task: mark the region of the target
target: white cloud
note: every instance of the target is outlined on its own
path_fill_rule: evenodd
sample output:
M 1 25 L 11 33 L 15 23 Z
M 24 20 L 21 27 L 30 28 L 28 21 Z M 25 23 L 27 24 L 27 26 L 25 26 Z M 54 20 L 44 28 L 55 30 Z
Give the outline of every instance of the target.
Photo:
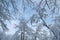
M 14 29 L 16 23 L 17 26 L 19 22 L 17 21 L 19 20 L 11 20 L 11 23 L 7 22 L 7 26 L 9 29 L 9 31 L 5 33 L 8 34 L 14 34 L 16 31 L 15 27 Z

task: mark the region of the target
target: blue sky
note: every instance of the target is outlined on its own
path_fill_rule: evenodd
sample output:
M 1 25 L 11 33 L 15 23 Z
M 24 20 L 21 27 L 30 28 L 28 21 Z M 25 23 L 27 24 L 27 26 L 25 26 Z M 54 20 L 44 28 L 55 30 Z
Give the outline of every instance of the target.
M 23 10 L 22 6 L 23 7 L 22 5 L 22 1 L 21 0 L 17 0 L 17 2 L 16 0 L 17 6 L 19 10 L 19 11 L 21 14 L 20 16 L 18 13 L 17 17 L 18 19 L 21 15 L 22 17 L 23 15 L 24 19 L 29 20 L 32 15 L 38 13 L 34 10 L 32 10 L 29 6 L 25 11 L 24 13 Z M 17 24 L 18 26 L 19 21 L 15 19 L 16 20 L 11 20 L 11 23 L 7 22 L 5 22 L 9 24 L 8 25 L 7 27 L 9 28 L 9 31 L 5 33 L 10 34 L 14 34 L 15 33 L 17 29 L 14 28 L 15 24 Z M 48 25 L 52 23 L 53 23 L 52 20 L 51 16 L 48 16 L 46 20 L 45 18 L 45 20 Z M 46 5 L 46 9 L 49 10 L 45 12 L 48 14 L 50 14 L 51 13 L 47 6 Z M 40 0 L 31 0 L 34 2 L 38 4 Z M 11 8 L 10 10 L 12 10 Z
M 29 6 L 25 11 L 24 13 L 23 10 L 21 0 L 18 0 L 17 3 L 18 6 L 17 6 L 21 14 L 22 17 L 23 15 L 24 19 L 29 20 L 32 15 L 38 13 L 34 10 L 32 10 Z M 15 27 L 14 29 L 15 24 L 19 23 L 18 20 L 11 20 L 11 23 L 6 22 L 8 23 L 8 25 L 9 31 L 5 33 L 10 34 L 14 34 L 16 31 Z M 46 21 L 49 25 L 51 23 L 51 19 L 50 21 L 51 18 L 47 18 Z M 35 0 L 33 0 L 34 3 L 35 1 L 38 5 L 39 1 Z M 21 16 L 16 16 L 19 17 Z M 49 13 L 48 11 L 47 13 Z M 11 8 L 11 10 L 12 10 L 12 9 Z M 48 10 L 48 9 L 47 8 L 47 10 Z M 33 28 L 33 27 L 32 26 L 32 28 Z

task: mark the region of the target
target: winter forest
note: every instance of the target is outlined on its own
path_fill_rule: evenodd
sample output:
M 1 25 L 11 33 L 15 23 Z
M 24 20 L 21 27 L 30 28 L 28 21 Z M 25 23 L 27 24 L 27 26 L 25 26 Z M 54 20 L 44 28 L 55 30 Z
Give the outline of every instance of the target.
M 0 0 L 0 40 L 60 40 L 60 0 Z

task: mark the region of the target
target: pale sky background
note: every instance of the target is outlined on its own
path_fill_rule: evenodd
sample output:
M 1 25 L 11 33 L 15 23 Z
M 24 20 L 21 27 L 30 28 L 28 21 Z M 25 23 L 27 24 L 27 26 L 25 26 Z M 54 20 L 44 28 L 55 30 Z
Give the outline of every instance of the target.
M 25 12 L 23 12 L 21 0 L 18 0 L 16 1 L 18 6 L 17 6 L 21 14 L 21 16 L 23 16 L 26 20 L 30 20 L 29 19 L 32 15 L 33 14 L 37 13 L 29 7 L 30 8 L 27 8 Z M 16 30 L 14 27 L 16 23 L 18 26 L 19 21 L 15 19 L 16 20 L 11 20 L 11 23 L 7 22 L 5 22 L 9 24 L 7 26 L 9 29 L 9 31 L 5 33 L 8 34 L 13 34 L 17 31 Z M 49 24 L 48 25 L 52 23 L 53 23 L 52 19 L 53 18 L 49 17 L 44 21 L 47 21 L 45 22 Z M 38 4 L 40 0 L 31 0 L 34 2 Z M 46 5 L 46 7 L 48 11 L 45 13 L 50 13 L 49 9 L 47 7 Z M 12 10 L 11 8 L 10 10 Z M 17 17 L 19 17 L 18 15 Z M 30 26 L 31 26 L 31 25 L 30 24 Z M 46 28 L 45 27 L 45 29 L 46 29 Z

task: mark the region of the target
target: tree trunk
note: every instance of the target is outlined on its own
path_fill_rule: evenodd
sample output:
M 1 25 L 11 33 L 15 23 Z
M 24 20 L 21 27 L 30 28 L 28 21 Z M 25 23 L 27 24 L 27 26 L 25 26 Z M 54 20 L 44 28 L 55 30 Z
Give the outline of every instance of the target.
M 21 35 L 21 40 L 24 40 L 24 32 L 22 32 Z
M 35 36 L 35 40 L 37 40 L 37 36 Z

